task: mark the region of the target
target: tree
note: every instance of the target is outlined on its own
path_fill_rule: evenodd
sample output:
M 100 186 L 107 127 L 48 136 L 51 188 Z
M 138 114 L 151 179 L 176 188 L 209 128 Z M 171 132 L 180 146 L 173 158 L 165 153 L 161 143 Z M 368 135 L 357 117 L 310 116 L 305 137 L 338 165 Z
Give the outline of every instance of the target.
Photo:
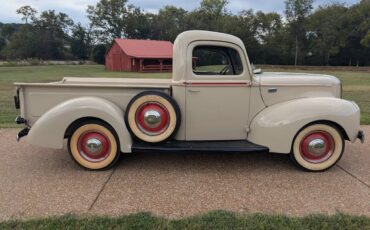
M 370 64 L 370 47 L 366 47 L 367 36 L 370 31 L 370 0 L 362 0 L 361 2 L 350 7 L 347 13 L 343 29 L 346 31 L 346 54 L 350 57 L 349 64 L 351 65 L 355 61 L 356 66 Z
M 110 42 L 112 39 L 117 38 L 125 37 L 126 33 L 127 21 L 129 13 L 128 7 L 126 6 L 127 0 L 101 0 L 95 6 L 89 5 L 87 11 L 88 17 L 94 30 L 96 35 L 99 36 L 102 41 L 106 42 Z
M 3 51 L 4 56 L 10 59 L 17 59 L 15 58 L 23 59 L 35 57 L 40 57 L 40 50 L 42 50 L 42 45 L 41 36 L 35 31 L 31 25 L 27 24 L 22 26 L 19 31 L 13 34 L 10 39 L 9 42 Z
M 127 38 L 138 39 L 153 39 L 153 25 L 152 14 L 147 14 L 143 13 L 141 9 L 132 5 L 129 5 L 127 9 L 128 9 L 128 16 L 126 22 L 125 35 Z
M 65 13 L 57 13 L 53 10 L 49 10 L 41 13 L 40 17 L 34 19 L 32 25 L 34 29 L 39 35 L 42 41 L 42 47 L 43 47 L 40 51 L 39 57 L 45 59 L 63 59 L 67 55 L 68 51 L 66 47 L 68 46 L 68 41 L 69 37 L 68 34 L 74 23 Z
M 4 50 L 7 45 L 8 44 L 10 39 L 13 35 L 15 33 L 19 30 L 22 25 L 23 24 L 14 24 L 16 23 L 4 24 L 0 23 L 0 50 L 1 54 L 0 57 L 2 58 L 6 57 L 5 56 Z
M 255 21 L 254 25 L 256 28 L 255 36 L 260 44 L 260 51 L 258 54 L 258 59 L 259 63 L 268 64 L 284 64 L 289 62 L 289 58 L 290 56 L 288 51 L 289 49 L 289 45 L 287 36 L 287 32 L 283 24 L 281 16 L 277 13 L 265 13 L 260 11 L 255 14 Z
M 6 24 L 2 26 L 0 35 L 6 40 L 10 40 L 9 39 L 19 28 L 19 26 L 14 24 Z
M 277 13 L 265 13 L 261 11 L 257 12 L 255 16 L 256 26 L 256 35 L 258 38 L 262 43 L 263 44 L 267 43 L 270 38 L 276 35 L 281 30 L 283 26 L 281 16 Z
M 160 39 L 165 40 L 174 41 L 178 34 L 188 29 L 188 17 L 187 13 L 184 9 L 173 6 L 166 6 L 158 11 L 158 15 L 153 15 L 152 17 L 155 21 L 153 25 L 155 29 L 154 36 L 156 36 Z
M 0 24 L 0 49 L 7 58 L 26 58 L 59 59 L 74 58 L 85 59 L 94 54 L 94 60 L 103 64 L 107 44 L 111 42 L 113 38 L 123 37 L 128 38 L 165 40 L 174 41 L 178 34 L 188 29 L 198 29 L 216 31 L 232 34 L 240 38 L 244 42 L 250 58 L 254 63 L 275 64 L 283 64 L 346 65 L 370 65 L 370 0 L 361 0 L 356 4 L 350 6 L 334 3 L 322 6 L 311 14 L 313 0 L 285 0 L 285 17 L 273 12 L 254 12 L 250 10 L 244 10 L 237 14 L 233 14 L 227 10 L 229 0 L 202 0 L 198 8 L 189 11 L 173 6 L 166 6 L 160 9 L 158 13 L 149 13 L 133 5 L 128 5 L 128 0 L 99 0 L 96 5 L 88 7 L 87 12 L 90 23 L 89 27 L 85 27 L 80 24 L 75 25 L 68 15 L 50 10 L 38 13 L 31 6 L 24 6 L 16 11 L 25 23 L 20 26 L 15 24 L 9 25 Z M 99 44 L 92 49 L 94 44 Z
M 362 46 L 363 45 L 365 47 L 369 48 L 370 46 L 370 29 L 369 32 L 363 37 L 364 38 L 360 40 L 362 41 L 360 42 Z
M 84 27 L 79 23 L 72 28 L 71 43 L 71 52 L 73 56 L 79 59 L 84 59 L 82 60 L 88 59 L 89 56 L 91 51 L 91 36 L 87 29 Z
M 225 16 L 231 14 L 227 10 L 227 6 L 229 2 L 226 0 L 203 0 L 201 3 L 199 8 L 189 14 L 189 25 L 192 29 L 196 29 L 209 30 L 223 32 L 225 28 L 224 23 Z
M 305 38 L 305 30 L 304 26 L 305 26 L 306 19 L 310 14 L 313 8 L 313 0 L 285 0 L 285 12 L 286 18 L 290 25 L 294 35 L 295 45 L 295 59 L 294 64 L 297 65 L 298 63 L 298 58 L 300 47 L 300 43 L 301 41 L 302 43 Z
M 321 56 L 323 61 L 322 64 L 329 65 L 331 56 L 335 55 L 339 53 L 341 48 L 344 47 L 346 35 L 343 29 L 344 25 L 343 25 L 347 9 L 344 5 L 340 4 L 333 4 L 325 6 L 321 6 L 310 16 L 309 21 L 310 33 L 312 33 L 313 41 L 313 51 Z
M 107 46 L 104 44 L 97 44 L 93 49 L 92 53 L 92 57 L 93 61 L 94 61 L 99 64 L 104 64 L 105 62 L 105 55 L 107 50 Z
M 6 48 L 6 42 L 4 38 L 2 37 L 0 37 L 0 57 L 1 59 L 3 55 L 2 51 L 4 48 L 5 46 Z
M 65 13 L 57 13 L 52 10 L 41 12 L 40 17 L 33 17 L 31 22 L 22 26 L 19 30 L 10 37 L 9 42 L 4 52 L 8 58 L 30 58 L 53 59 L 65 59 L 68 55 L 68 41 L 69 37 L 68 34 L 73 23 L 73 22 Z
M 25 21 L 26 24 L 28 24 L 28 22 L 31 18 L 32 21 L 34 19 L 36 14 L 37 14 L 37 11 L 33 8 L 27 5 L 25 6 L 23 6 L 18 9 L 17 9 L 16 13 L 19 14 L 23 15 L 22 20 Z

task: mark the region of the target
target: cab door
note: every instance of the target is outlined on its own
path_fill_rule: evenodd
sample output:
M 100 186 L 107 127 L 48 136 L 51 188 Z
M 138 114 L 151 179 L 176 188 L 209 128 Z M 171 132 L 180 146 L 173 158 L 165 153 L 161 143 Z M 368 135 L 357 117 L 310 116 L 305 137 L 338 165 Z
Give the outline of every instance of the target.
M 187 55 L 189 65 L 187 68 L 187 78 L 185 82 L 186 92 L 186 140 L 242 140 L 247 138 L 248 119 L 251 89 L 250 88 L 250 74 L 247 66 L 245 54 L 242 48 L 234 44 L 222 42 L 208 41 L 198 41 L 190 44 Z

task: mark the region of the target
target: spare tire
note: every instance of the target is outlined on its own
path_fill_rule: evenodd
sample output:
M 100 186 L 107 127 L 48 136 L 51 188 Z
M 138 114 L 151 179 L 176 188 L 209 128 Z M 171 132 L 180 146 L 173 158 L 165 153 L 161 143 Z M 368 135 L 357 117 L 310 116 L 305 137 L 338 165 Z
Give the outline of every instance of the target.
M 156 91 L 145 91 L 133 97 L 127 107 L 125 114 L 125 121 L 129 131 L 135 139 L 150 143 L 157 143 L 164 142 L 172 138 L 176 133 L 180 125 L 181 119 L 181 115 L 179 107 L 175 100 L 167 94 Z

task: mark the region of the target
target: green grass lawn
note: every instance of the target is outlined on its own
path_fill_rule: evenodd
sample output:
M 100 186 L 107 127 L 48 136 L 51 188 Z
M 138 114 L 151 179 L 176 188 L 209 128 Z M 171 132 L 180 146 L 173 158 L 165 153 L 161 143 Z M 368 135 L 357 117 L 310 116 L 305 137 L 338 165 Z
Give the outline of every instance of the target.
M 172 220 L 153 216 L 146 213 L 142 213 L 115 218 L 101 217 L 85 217 L 80 218 L 73 216 L 67 216 L 43 219 L 24 221 L 11 221 L 0 223 L 0 229 L 86 229 L 90 230 L 97 229 L 138 229 L 142 230 L 147 229 L 240 229 L 318 229 L 322 230 L 333 229 L 346 229 L 351 230 L 366 229 L 370 229 L 370 218 L 364 217 L 358 217 L 341 214 L 331 216 L 313 215 L 305 217 L 292 217 L 273 215 L 256 214 L 252 215 L 239 215 L 234 213 L 222 211 L 215 211 L 202 216 L 191 217 L 182 219 Z
M 15 94 L 15 89 L 12 82 L 47 82 L 60 80 L 64 77 L 68 76 L 73 77 L 123 77 L 156 78 L 171 78 L 171 73 L 156 74 L 121 72 L 110 72 L 104 70 L 104 66 L 98 65 L 51 65 L 49 66 L 35 66 L 13 67 L 0 67 L 0 127 L 17 127 L 14 123 L 14 118 L 17 116 L 18 112 L 14 107 L 13 97 Z M 330 74 L 339 77 L 343 82 L 343 96 L 347 99 L 356 101 L 360 106 L 362 113 L 361 120 L 362 124 L 370 124 L 370 73 L 362 72 L 341 72 L 337 71 L 333 72 L 328 71 L 324 72 L 316 71 L 307 71 L 309 72 Z M 282 70 L 274 69 L 273 71 L 286 71 Z M 270 68 L 263 71 L 272 71 Z M 304 71 L 296 70 L 299 72 L 306 72 Z

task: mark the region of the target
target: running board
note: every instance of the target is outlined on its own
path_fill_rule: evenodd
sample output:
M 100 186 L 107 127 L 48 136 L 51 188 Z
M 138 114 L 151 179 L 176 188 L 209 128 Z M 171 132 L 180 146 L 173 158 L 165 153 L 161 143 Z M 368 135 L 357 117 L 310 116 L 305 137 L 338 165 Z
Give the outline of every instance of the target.
M 267 147 L 259 145 L 246 141 L 240 140 L 242 141 L 169 141 L 164 143 L 156 144 L 152 144 L 140 142 L 135 141 L 132 146 L 132 152 L 135 153 L 162 152 L 218 152 L 222 153 L 231 152 L 244 153 L 269 152 L 269 149 Z

